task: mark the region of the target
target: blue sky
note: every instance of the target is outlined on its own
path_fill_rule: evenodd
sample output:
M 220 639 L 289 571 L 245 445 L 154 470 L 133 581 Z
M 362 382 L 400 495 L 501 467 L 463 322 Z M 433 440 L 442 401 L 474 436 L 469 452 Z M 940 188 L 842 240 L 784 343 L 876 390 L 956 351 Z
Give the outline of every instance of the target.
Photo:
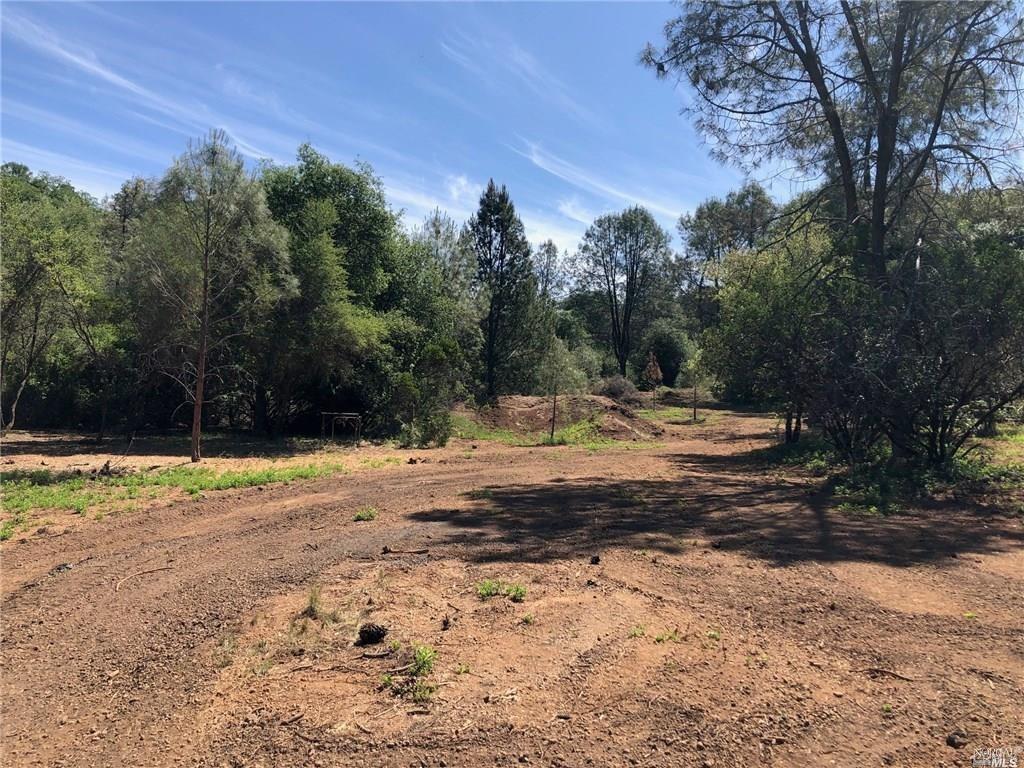
M 562 247 L 571 249 L 594 216 L 639 202 L 673 232 L 677 217 L 710 195 L 721 195 L 743 182 L 741 173 L 712 161 L 686 118 L 678 114 L 686 94 L 637 64 L 643 43 L 655 39 L 676 8 L 668 3 L 618 4 L 563 4 L 151 3 L 66 4 L 2 3 L 2 157 L 60 175 L 99 198 L 133 175 L 159 176 L 190 139 L 213 127 L 224 129 L 250 160 L 292 161 L 298 144 L 307 141 L 339 162 L 368 161 L 384 181 L 390 200 L 412 226 L 437 205 L 461 221 L 469 215 L 487 178 L 507 184 L 533 243 L 551 237 Z

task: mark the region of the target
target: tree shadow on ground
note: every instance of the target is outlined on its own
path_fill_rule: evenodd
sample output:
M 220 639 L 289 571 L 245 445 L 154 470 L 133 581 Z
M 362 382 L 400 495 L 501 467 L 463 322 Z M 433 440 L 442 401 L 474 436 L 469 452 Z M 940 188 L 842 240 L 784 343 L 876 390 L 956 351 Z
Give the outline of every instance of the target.
M 1024 545 L 1024 532 L 1007 520 L 977 506 L 952 505 L 888 517 L 854 515 L 833 510 L 827 484 L 779 480 L 763 475 L 763 464 L 743 455 L 719 456 L 680 453 L 672 458 L 682 471 L 678 479 L 618 480 L 594 477 L 528 485 L 494 486 L 472 494 L 473 507 L 460 509 L 437 508 L 412 514 L 414 519 L 447 526 L 441 542 L 463 548 L 466 558 L 479 562 L 510 561 L 538 562 L 599 554 L 605 547 L 625 547 L 670 553 L 682 552 L 696 541 L 723 551 L 733 551 L 780 566 L 806 561 L 826 562 L 859 561 L 905 566 L 927 562 L 952 564 L 959 554 L 1003 551 Z

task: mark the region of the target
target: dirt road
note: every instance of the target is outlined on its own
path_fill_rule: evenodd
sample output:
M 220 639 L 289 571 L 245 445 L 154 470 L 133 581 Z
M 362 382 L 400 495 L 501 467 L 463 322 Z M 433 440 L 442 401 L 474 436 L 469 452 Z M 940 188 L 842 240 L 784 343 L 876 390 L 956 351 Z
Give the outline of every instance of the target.
M 1024 746 L 1024 530 L 1020 521 L 958 507 L 891 518 L 852 517 L 832 511 L 816 479 L 757 465 L 745 454 L 768 441 L 768 421 L 733 414 L 706 428 L 673 428 L 658 447 L 609 449 L 468 447 L 408 454 L 429 460 L 324 480 L 233 492 L 83 525 L 2 546 L 2 758 L 10 766 L 588 765 L 969 766 L 974 749 Z M 398 696 L 383 683 L 414 645 L 431 645 L 438 657 L 421 696 Z M 398 649 L 353 647 L 355 629 L 365 619 L 384 624 Z M 476 585 L 487 578 L 525 587 L 523 602 L 477 596 Z M 367 506 L 379 511 L 374 521 L 353 522 L 353 513 Z M 314 586 L 320 611 L 307 611 Z

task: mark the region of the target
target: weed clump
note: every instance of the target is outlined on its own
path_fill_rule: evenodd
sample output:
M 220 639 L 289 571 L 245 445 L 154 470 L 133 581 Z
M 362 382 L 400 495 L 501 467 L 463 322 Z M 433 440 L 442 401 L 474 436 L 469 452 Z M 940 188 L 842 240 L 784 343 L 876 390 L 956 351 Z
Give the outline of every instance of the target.
M 429 702 L 438 687 L 426 679 L 433 670 L 437 659 L 437 651 L 428 645 L 414 645 L 411 656 L 406 664 L 385 674 L 381 681 L 381 690 L 388 690 L 394 695 L 410 699 L 415 702 L 422 703 Z
M 486 579 L 476 584 L 476 590 L 479 597 L 483 600 L 498 596 L 508 597 L 512 602 L 519 603 L 524 601 L 528 590 L 522 584 L 516 583 L 505 584 L 499 580 Z
M 377 518 L 378 512 L 375 507 L 365 507 L 358 510 L 352 519 L 356 522 L 366 522 L 375 520 Z

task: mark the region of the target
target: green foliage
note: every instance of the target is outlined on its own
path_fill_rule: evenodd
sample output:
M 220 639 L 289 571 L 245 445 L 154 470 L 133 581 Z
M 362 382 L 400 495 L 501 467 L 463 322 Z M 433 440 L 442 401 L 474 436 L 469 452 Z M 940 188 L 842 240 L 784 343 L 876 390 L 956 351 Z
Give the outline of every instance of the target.
M 670 259 L 669 236 L 645 208 L 634 206 L 619 213 L 600 216 L 585 232 L 579 254 L 581 288 L 603 295 L 606 305 L 606 317 L 610 322 L 610 345 L 617 361 L 619 373 L 624 376 L 633 351 L 633 340 L 639 333 L 640 310 L 649 297 L 659 274 L 665 270 Z
M 526 588 L 522 585 L 518 583 L 504 583 L 498 580 L 486 579 L 476 584 L 476 591 L 481 600 L 485 600 L 497 596 L 502 596 L 507 597 L 513 602 L 519 603 L 525 599 L 527 592 Z
M 597 450 L 615 445 L 617 441 L 600 435 L 598 425 L 594 420 L 587 419 L 567 426 L 555 432 L 554 439 L 547 442 L 554 445 L 563 445 L 583 447 L 592 450 Z
M 477 584 L 476 589 L 478 596 L 482 599 L 487 599 L 501 594 L 502 585 L 500 581 L 489 579 L 485 579 Z
M 436 651 L 431 647 L 427 645 L 416 645 L 413 650 L 413 656 L 412 665 L 410 669 L 410 674 L 415 677 L 420 677 L 428 675 L 433 669 L 436 661 L 437 655 Z
M 637 353 L 634 358 L 634 367 L 643 367 L 637 363 L 645 362 L 653 355 L 662 374 L 662 383 L 667 386 L 679 386 L 690 382 L 680 379 L 680 373 L 685 373 L 685 365 L 695 352 L 693 343 L 680 322 L 667 318 L 658 318 L 653 321 L 644 332 L 637 349 Z M 684 375 L 683 379 L 689 378 Z
M 768 249 L 733 251 L 724 262 L 724 285 L 718 296 L 720 308 L 718 324 L 705 334 L 704 362 L 722 386 L 725 397 L 751 400 L 776 406 L 792 422 L 794 414 L 802 415 L 808 407 L 828 335 L 827 296 L 815 285 L 808 286 L 808 277 L 830 259 L 831 243 L 823 229 L 807 226 L 798 235 Z
M 529 445 L 528 439 L 507 429 L 495 428 L 490 427 L 477 420 L 462 414 L 452 414 L 451 421 L 454 435 L 461 439 L 480 441 L 496 441 L 511 445 Z
M 206 467 L 180 466 L 159 470 L 110 475 L 77 475 L 44 470 L 28 472 L 6 472 L 0 481 L 4 512 L 13 516 L 16 526 L 27 521 L 26 513 L 47 510 L 61 510 L 83 514 L 98 506 L 112 506 L 115 510 L 144 492 L 162 489 L 179 489 L 194 496 L 206 491 L 234 489 L 323 477 L 345 471 L 341 465 L 329 463 L 284 466 L 250 470 L 228 470 L 219 472 Z
M 724 263 L 728 254 L 737 249 L 753 249 L 767 232 L 769 223 L 776 212 L 776 206 L 767 193 L 757 182 L 750 181 L 738 190 L 730 192 L 723 201 L 714 197 L 701 203 L 692 214 L 684 214 L 679 218 L 678 229 L 686 251 L 685 269 L 686 277 L 693 289 L 688 299 L 701 331 L 717 324 L 719 312 L 718 293 L 723 281 Z M 667 382 L 675 380 L 666 377 Z
M 364 507 L 356 512 L 353 518 L 354 522 L 366 522 L 375 520 L 378 514 L 377 510 L 373 507 Z
M 476 258 L 476 281 L 481 299 L 481 331 L 483 339 L 482 361 L 484 380 L 484 395 L 489 399 L 501 393 L 515 391 L 531 373 L 529 362 L 534 356 L 530 353 L 537 339 L 538 313 L 537 286 L 525 231 L 505 186 L 499 187 L 491 179 L 480 198 L 478 210 L 466 224 L 464 235 Z

